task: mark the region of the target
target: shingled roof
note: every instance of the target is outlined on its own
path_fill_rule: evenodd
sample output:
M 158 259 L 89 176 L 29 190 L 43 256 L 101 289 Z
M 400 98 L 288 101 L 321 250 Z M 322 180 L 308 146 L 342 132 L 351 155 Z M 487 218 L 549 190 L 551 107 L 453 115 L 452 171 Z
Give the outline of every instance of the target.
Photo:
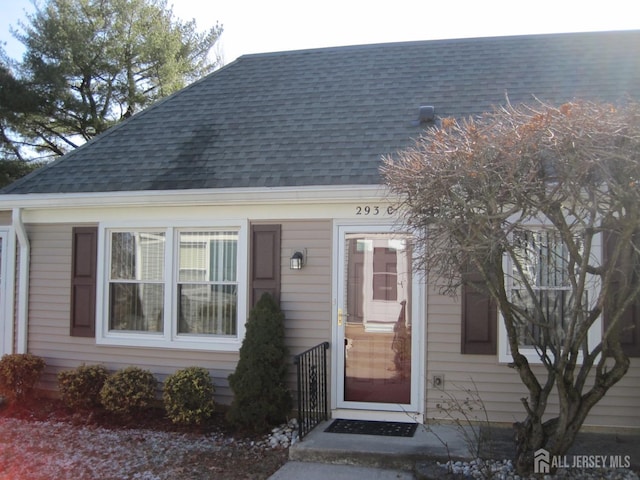
M 356 185 L 380 184 L 380 157 L 406 147 L 428 124 L 418 122 L 419 106 L 433 106 L 437 117 L 461 117 L 482 113 L 509 98 L 512 103 L 532 102 L 534 97 L 553 104 L 579 98 L 616 102 L 628 97 L 640 98 L 640 31 L 626 31 L 444 40 L 331 48 L 245 56 L 136 115 L 50 165 L 4 189 L 4 194 L 135 191 L 215 188 Z

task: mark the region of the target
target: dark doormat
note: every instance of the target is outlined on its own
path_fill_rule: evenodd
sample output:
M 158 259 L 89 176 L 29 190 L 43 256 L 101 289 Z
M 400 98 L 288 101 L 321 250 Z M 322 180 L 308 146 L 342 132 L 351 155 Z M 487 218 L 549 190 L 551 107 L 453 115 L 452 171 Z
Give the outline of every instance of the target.
M 391 422 L 371 421 L 353 420 L 337 419 L 324 431 L 330 433 L 342 433 L 367 435 L 386 436 L 409 437 L 413 437 L 418 425 L 417 423 Z

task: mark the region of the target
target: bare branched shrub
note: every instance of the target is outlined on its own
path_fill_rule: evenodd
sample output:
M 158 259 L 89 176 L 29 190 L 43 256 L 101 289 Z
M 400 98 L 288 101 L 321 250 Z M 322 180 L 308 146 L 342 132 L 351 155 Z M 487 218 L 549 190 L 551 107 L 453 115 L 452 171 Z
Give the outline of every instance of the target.
M 443 390 L 435 406 L 439 416 L 430 420 L 430 424 L 437 425 L 444 422 L 452 424 L 465 443 L 470 457 L 476 460 L 482 478 L 489 478 L 493 477 L 490 463 L 482 461 L 482 455 L 487 454 L 489 460 L 493 458 L 493 439 L 491 435 L 491 428 L 487 411 L 475 382 L 471 379 L 471 387 L 465 387 L 458 385 L 453 386 L 455 391 L 449 390 Z M 446 447 L 449 458 L 447 465 L 449 472 L 453 474 L 452 467 L 454 462 L 449 451 L 448 445 L 444 438 L 438 434 L 436 430 L 426 426 L 428 430 Z
M 557 456 L 566 453 L 592 407 L 626 374 L 630 361 L 619 340 L 627 325 L 625 313 L 640 297 L 638 234 L 640 230 L 640 105 L 632 102 L 620 106 L 580 101 L 556 107 L 544 104 L 505 106 L 478 118 L 464 120 L 442 119 L 440 127 L 426 131 L 413 147 L 386 159 L 382 171 L 390 190 L 398 196 L 398 211 L 404 225 L 414 234 L 419 252 L 416 267 L 435 278 L 445 293 L 456 294 L 469 267 L 480 272 L 486 290 L 497 303 L 506 331 L 513 364 L 529 394 L 522 401 L 527 418 L 516 426 L 518 441 L 517 467 L 523 473 L 532 467 L 534 450 L 544 447 Z M 543 375 L 535 374 L 524 351 L 534 351 L 545 368 Z M 551 394 L 558 397 L 560 414 L 543 421 Z M 606 323 L 594 344 L 592 332 L 600 328 L 604 311 Z M 601 254 L 603 245 L 616 242 L 607 255 Z

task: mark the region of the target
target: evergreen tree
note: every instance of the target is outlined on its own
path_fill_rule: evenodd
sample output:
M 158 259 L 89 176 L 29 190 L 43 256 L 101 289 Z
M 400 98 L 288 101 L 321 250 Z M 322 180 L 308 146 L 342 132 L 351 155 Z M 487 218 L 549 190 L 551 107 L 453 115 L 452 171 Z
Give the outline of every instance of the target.
M 165 0 L 49 0 L 42 6 L 36 4 L 36 11 L 13 34 L 27 47 L 22 63 L 1 59 L 5 75 L 0 75 L 0 91 L 25 91 L 19 98 L 38 99 L 37 108 L 22 103 L 8 106 L 20 115 L 3 115 L 3 150 L 19 160 L 23 150 L 42 157 L 62 155 L 119 122 L 213 70 L 219 63 L 219 59 L 211 60 L 209 54 L 222 32 L 222 27 L 218 25 L 203 33 L 197 32 L 195 21 L 183 22 L 175 18 Z
M 265 431 L 271 426 L 285 421 L 292 407 L 292 398 L 286 384 L 287 371 L 290 359 L 284 341 L 284 315 L 271 295 L 265 293 L 251 311 L 246 326 L 246 334 L 240 352 L 240 358 L 235 372 L 229 376 L 229 384 L 235 396 L 228 414 L 228 420 L 235 426 L 259 432 Z

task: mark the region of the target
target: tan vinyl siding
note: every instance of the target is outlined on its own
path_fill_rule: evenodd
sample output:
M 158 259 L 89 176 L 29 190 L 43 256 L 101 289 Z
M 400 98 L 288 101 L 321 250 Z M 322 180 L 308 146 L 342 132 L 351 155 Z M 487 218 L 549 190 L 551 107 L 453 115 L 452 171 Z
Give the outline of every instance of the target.
M 450 394 L 462 399 L 466 396 L 465 389 L 478 390 L 491 421 L 510 424 L 525 419 L 524 409 L 520 399 L 526 395 L 526 391 L 515 371 L 506 365 L 498 363 L 497 356 L 487 355 L 460 355 L 460 338 L 461 320 L 459 299 L 439 295 L 434 289 L 430 289 L 427 302 L 428 319 L 427 324 L 427 402 L 426 418 L 431 419 L 444 417 L 436 405 Z M 634 357 L 626 377 L 609 391 L 603 400 L 593 408 L 584 426 L 621 428 L 630 427 L 640 428 L 640 411 L 638 407 L 638 393 L 640 389 L 640 359 Z M 434 375 L 445 375 L 445 392 L 433 388 L 431 382 Z M 554 408 L 553 402 L 549 408 L 552 412 Z
M 332 222 L 328 221 L 291 221 L 282 223 L 281 286 L 281 307 L 285 315 L 285 328 L 286 342 L 292 355 L 300 353 L 323 342 L 331 340 L 331 306 Z M 295 271 L 289 269 L 289 259 L 296 248 L 305 248 L 307 255 L 303 269 Z M 289 373 L 289 384 L 292 391 L 296 391 L 295 367 L 292 363 Z M 330 371 L 329 354 L 327 367 Z
M 294 355 L 320 343 L 331 339 L 331 259 L 332 225 L 330 221 L 291 221 L 282 224 L 282 268 L 281 305 L 286 317 L 286 328 L 287 342 Z M 295 248 L 306 248 L 307 255 L 303 269 L 296 271 L 289 268 L 290 258 Z
M 29 224 L 27 228 L 31 244 L 31 281 L 29 295 L 29 313 L 28 348 L 30 352 L 44 357 L 48 365 L 41 386 L 49 390 L 56 390 L 56 372 L 86 364 L 102 363 L 112 371 L 132 364 L 149 369 L 161 380 L 177 369 L 192 365 L 199 365 L 210 370 L 214 378 L 219 403 L 230 403 L 231 397 L 226 376 L 234 370 L 238 357 L 237 353 L 109 346 L 97 346 L 93 338 L 70 337 L 69 333 L 72 224 L 43 225 Z M 525 418 L 520 399 L 526 392 L 515 372 L 506 366 L 498 363 L 496 355 L 460 355 L 460 300 L 441 295 L 431 288 L 426 299 L 426 419 L 440 416 L 436 406 L 444 393 L 431 387 L 432 375 L 444 375 L 446 391 L 461 397 L 464 388 L 473 388 L 472 378 L 493 422 L 511 423 Z M 284 221 L 273 220 L 282 225 L 281 252 L 281 305 L 285 314 L 286 341 L 292 356 L 331 338 L 332 235 L 332 220 Z M 626 377 L 610 391 L 600 405 L 595 407 L 585 423 L 589 426 L 626 427 L 640 427 L 640 411 L 637 407 L 637 396 L 640 389 L 640 359 L 635 358 Z M 289 258 L 296 248 L 306 248 L 306 263 L 302 271 L 289 270 Z M 295 390 L 295 369 L 292 362 L 289 376 L 291 388 Z
M 7 226 L 12 224 L 12 211 L 8 211 L 4 210 L 6 211 L 0 211 L 0 226 Z
M 83 364 L 103 364 L 112 371 L 132 364 L 149 369 L 161 380 L 177 369 L 196 364 L 208 369 L 214 377 L 217 401 L 228 404 L 232 398 L 226 377 L 235 369 L 238 353 L 229 353 L 153 348 L 98 346 L 93 338 L 71 337 L 69 333 L 72 231 L 72 224 L 54 225 L 27 225 L 31 245 L 31 278 L 29 308 L 30 323 L 28 333 L 29 351 L 46 359 L 47 366 L 41 387 L 47 390 L 56 390 L 56 375 L 60 370 L 73 368 Z M 282 233 L 282 283 L 281 302 L 286 318 L 287 343 L 293 355 L 330 338 L 331 252 L 331 221 L 307 222 L 284 222 Z M 295 272 L 289 269 L 290 250 L 296 247 L 307 248 L 307 263 L 303 270 Z M 290 371 L 291 387 L 295 385 L 295 369 L 292 364 Z
M 216 399 L 221 403 L 229 403 L 231 398 L 227 377 L 235 368 L 239 354 L 217 352 L 107 346 L 97 346 L 94 338 L 70 337 L 70 290 L 72 225 L 59 225 L 27 225 L 28 233 L 31 243 L 31 281 L 29 299 L 29 315 L 28 346 L 30 352 L 43 357 L 48 364 L 40 386 L 46 390 L 54 391 L 57 386 L 56 374 L 61 370 L 74 368 L 82 364 L 102 364 L 112 371 L 131 365 L 149 369 L 161 380 L 178 369 L 193 365 L 201 366 L 209 370 L 213 377 L 216 388 Z

